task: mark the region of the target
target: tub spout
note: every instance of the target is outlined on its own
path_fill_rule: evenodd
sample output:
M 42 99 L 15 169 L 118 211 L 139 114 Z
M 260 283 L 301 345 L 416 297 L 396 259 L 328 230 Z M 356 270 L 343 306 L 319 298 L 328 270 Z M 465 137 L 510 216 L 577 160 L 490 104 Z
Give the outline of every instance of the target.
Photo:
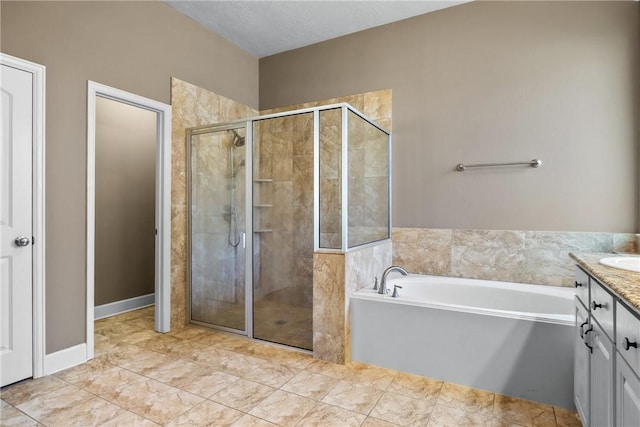
M 378 294 L 386 294 L 387 292 L 386 279 L 389 273 L 396 271 L 400 273 L 405 276 L 408 274 L 407 271 L 402 268 L 398 266 L 391 266 L 386 269 L 385 270 L 383 274 L 381 279 L 380 284 L 378 291 Z

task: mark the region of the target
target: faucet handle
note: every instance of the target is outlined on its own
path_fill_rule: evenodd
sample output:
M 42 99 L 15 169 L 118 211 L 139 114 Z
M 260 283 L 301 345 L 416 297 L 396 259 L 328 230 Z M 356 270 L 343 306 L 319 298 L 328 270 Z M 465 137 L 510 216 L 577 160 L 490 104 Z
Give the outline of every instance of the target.
M 374 276 L 374 285 L 373 290 L 376 291 L 378 290 L 378 280 L 377 276 Z
M 400 296 L 398 290 L 398 289 L 402 289 L 402 286 L 398 285 L 394 285 L 393 293 L 392 293 L 391 297 L 394 298 L 398 298 Z

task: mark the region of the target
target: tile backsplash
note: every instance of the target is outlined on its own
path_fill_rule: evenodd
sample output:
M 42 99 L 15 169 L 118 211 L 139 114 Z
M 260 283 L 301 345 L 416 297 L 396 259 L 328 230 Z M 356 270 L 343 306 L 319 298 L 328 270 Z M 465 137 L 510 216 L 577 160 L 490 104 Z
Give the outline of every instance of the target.
M 573 262 L 569 256 L 569 252 L 637 252 L 638 235 L 627 233 L 558 232 L 503 230 L 431 229 L 427 228 L 393 228 L 393 261 L 411 272 L 434 275 L 559 286 L 573 286 Z

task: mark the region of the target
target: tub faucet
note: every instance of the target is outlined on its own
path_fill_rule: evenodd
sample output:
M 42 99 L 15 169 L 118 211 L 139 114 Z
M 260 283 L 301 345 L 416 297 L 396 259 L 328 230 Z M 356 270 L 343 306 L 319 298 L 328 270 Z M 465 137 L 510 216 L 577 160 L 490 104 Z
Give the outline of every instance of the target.
M 390 266 L 384 271 L 381 279 L 378 294 L 386 294 L 387 292 L 386 279 L 389 273 L 396 271 L 400 273 L 405 276 L 408 274 L 407 271 L 402 268 L 398 266 Z

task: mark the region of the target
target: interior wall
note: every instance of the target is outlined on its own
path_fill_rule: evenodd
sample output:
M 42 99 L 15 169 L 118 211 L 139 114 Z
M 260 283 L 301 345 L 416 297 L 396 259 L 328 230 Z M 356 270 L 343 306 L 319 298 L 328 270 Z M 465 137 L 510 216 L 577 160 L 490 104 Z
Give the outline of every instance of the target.
M 45 65 L 47 69 L 46 94 L 46 236 L 47 242 L 46 279 L 46 350 L 47 354 L 85 342 L 86 280 L 85 276 L 86 246 L 86 119 L 87 80 L 91 80 L 164 102 L 170 103 L 170 76 L 176 76 L 254 107 L 258 105 L 258 60 L 161 2 L 93 2 L 23 2 L 1 1 L 0 5 L 2 52 Z
M 264 109 L 383 88 L 393 89 L 393 224 L 400 227 L 629 232 L 639 231 L 638 146 L 638 50 L 638 2 L 524 2 L 473 2 L 265 58 L 260 59 L 260 108 Z M 455 172 L 457 163 L 473 163 L 527 161 L 539 157 L 544 165 L 538 169 L 525 167 Z
M 154 293 L 155 263 L 155 195 L 157 123 L 157 113 L 109 99 L 96 97 L 96 172 L 95 269 L 95 302 L 96 306 Z

